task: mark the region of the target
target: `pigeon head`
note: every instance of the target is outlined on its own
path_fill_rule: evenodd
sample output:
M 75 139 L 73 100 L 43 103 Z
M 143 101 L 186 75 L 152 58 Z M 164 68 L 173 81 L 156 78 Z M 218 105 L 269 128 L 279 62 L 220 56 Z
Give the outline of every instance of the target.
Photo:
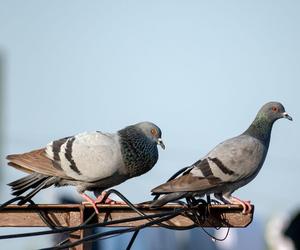
M 260 140 L 267 146 L 269 145 L 272 127 L 275 121 L 282 118 L 285 118 L 292 121 L 292 117 L 288 115 L 288 114 L 285 110 L 284 106 L 281 103 L 277 102 L 269 102 L 262 106 L 262 107 L 259 111 L 255 119 L 250 126 L 244 133 L 245 134 L 252 136 Z
M 281 118 L 285 118 L 292 121 L 292 117 L 288 115 L 288 114 L 285 110 L 284 106 L 281 103 L 277 102 L 269 102 L 264 105 L 263 106 L 258 113 L 257 118 L 262 119 L 264 119 L 272 123 Z
M 165 146 L 161 138 L 162 134 L 162 133 L 159 127 L 154 124 L 150 122 L 142 122 L 137 124 L 136 123 L 135 127 L 139 128 L 147 138 L 159 145 L 164 149 L 165 149 Z

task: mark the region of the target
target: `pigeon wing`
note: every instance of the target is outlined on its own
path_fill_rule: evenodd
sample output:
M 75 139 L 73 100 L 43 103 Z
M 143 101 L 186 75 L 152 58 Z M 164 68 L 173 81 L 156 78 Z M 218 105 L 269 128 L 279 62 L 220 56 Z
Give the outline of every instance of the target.
M 106 178 L 112 175 L 118 171 L 125 174 L 126 171 L 122 162 L 122 158 L 119 143 L 118 136 L 114 134 L 107 134 L 99 132 L 92 132 L 90 133 L 82 133 L 75 136 L 63 138 L 49 143 L 46 148 L 41 149 L 22 154 L 11 155 L 7 156 L 8 162 L 9 165 L 26 172 L 31 173 L 35 172 L 49 176 L 56 176 L 68 179 L 91 182 Z
M 208 190 L 217 185 L 221 183 L 220 179 L 213 177 L 206 178 L 200 177 L 195 176 L 191 174 L 187 174 L 176 179 L 172 180 L 157 187 L 151 191 L 155 194 L 161 193 L 160 194 L 166 193 L 181 192 L 193 192 L 201 190 L 201 191 Z
M 96 132 L 92 132 L 88 133 L 82 133 L 68 139 L 60 145 L 59 150 L 56 149 L 56 144 L 54 141 L 48 145 L 46 151 L 49 157 L 58 163 L 67 176 L 80 181 L 93 182 L 109 177 L 115 173 L 120 172 L 118 173 L 126 174 L 126 170 L 124 166 L 120 148 L 119 137 L 115 134 Z
M 249 177 L 253 175 L 258 172 L 263 163 L 266 156 L 267 151 L 267 147 L 263 144 L 257 139 L 253 137 L 246 135 L 240 135 L 240 136 L 232 138 L 223 142 L 218 145 L 211 151 L 208 154 L 205 158 L 209 164 L 209 169 L 205 169 L 209 171 L 212 176 L 219 178 L 224 182 L 235 182 Z M 205 171 L 202 166 L 198 168 L 194 168 L 191 172 L 195 174 L 200 171 L 205 176 Z
M 222 180 L 212 175 L 211 171 L 205 172 L 210 168 L 207 159 L 203 159 L 198 161 L 194 164 L 192 169 L 189 173 L 185 173 L 181 176 L 177 178 L 167 182 L 157 187 L 152 190 L 153 193 L 161 193 L 182 192 L 192 192 L 202 190 L 208 190 L 217 185 L 221 184 Z M 199 174 L 201 172 L 205 173 L 205 175 Z M 193 171 L 195 169 L 198 171 Z
M 64 178 L 68 178 L 67 177 L 62 169 L 59 168 L 55 162 L 47 157 L 45 150 L 45 147 L 41 149 L 35 150 L 27 153 L 21 154 L 17 154 L 9 155 L 7 156 L 8 164 L 9 165 L 15 168 L 23 171 L 29 173 L 34 173 L 34 172 L 43 174 L 49 176 L 56 176 Z
M 216 146 L 207 156 L 193 164 L 192 170 L 187 174 L 179 177 L 173 180 L 163 184 L 153 189 L 153 193 L 189 192 L 206 192 L 224 184 L 232 183 L 238 181 L 243 178 L 247 178 L 253 175 L 255 175 L 263 163 L 266 154 L 266 150 L 263 144 L 262 144 L 256 139 L 246 135 L 242 135 L 228 140 Z

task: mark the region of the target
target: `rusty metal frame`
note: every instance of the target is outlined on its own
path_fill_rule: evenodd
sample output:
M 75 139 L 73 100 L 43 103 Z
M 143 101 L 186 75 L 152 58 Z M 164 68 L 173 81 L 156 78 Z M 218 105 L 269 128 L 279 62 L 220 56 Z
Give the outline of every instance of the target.
M 0 211 L 0 227 L 45 227 L 47 226 L 38 213 L 42 211 L 56 226 L 73 227 L 84 223 L 87 218 L 91 216 L 94 210 L 89 204 L 42 204 L 40 205 L 9 205 Z M 252 212 L 246 215 L 242 214 L 242 207 L 238 205 L 203 205 L 196 206 L 197 212 L 204 215 L 203 220 L 197 221 L 197 225 L 203 227 L 245 227 L 252 223 L 254 207 L 252 208 Z M 139 214 L 127 205 L 115 205 L 99 204 L 98 208 L 100 212 L 97 216 L 94 216 L 93 223 L 101 223 L 107 221 L 111 221 L 139 216 Z M 166 205 L 161 208 L 156 210 L 150 209 L 147 204 L 135 205 L 143 213 L 148 215 L 171 211 L 183 207 L 180 205 Z M 195 222 L 186 215 L 179 215 L 164 223 L 170 226 L 185 227 L 192 226 Z M 119 224 L 107 225 L 113 227 L 136 227 L 149 221 L 147 220 L 138 220 Z M 70 233 L 69 240 L 74 241 L 81 239 L 88 234 L 88 230 L 79 230 L 74 232 Z M 72 249 L 82 250 L 90 248 L 87 244 L 82 244 Z

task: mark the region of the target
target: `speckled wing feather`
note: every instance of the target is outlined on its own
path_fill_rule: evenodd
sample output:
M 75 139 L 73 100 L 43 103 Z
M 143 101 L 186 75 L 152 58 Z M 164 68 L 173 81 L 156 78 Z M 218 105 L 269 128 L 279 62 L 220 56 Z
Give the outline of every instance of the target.
M 187 174 L 176 179 L 172 180 L 153 189 L 152 192 L 155 194 L 159 193 L 162 194 L 170 193 L 175 192 L 193 192 L 201 190 L 208 190 L 213 187 L 222 183 L 222 181 L 218 178 L 212 176 L 207 178 L 199 177 L 195 176 L 191 174 Z
M 258 169 L 261 165 L 266 154 L 265 147 L 256 139 L 252 137 L 241 135 L 221 143 L 217 146 L 202 159 L 193 164 L 193 168 L 189 173 L 164 184 L 152 190 L 155 193 L 160 193 L 183 192 L 190 191 L 192 192 L 197 191 L 199 192 L 213 189 L 218 187 L 221 185 L 235 182 L 243 178 L 247 179 L 251 175 L 255 174 Z

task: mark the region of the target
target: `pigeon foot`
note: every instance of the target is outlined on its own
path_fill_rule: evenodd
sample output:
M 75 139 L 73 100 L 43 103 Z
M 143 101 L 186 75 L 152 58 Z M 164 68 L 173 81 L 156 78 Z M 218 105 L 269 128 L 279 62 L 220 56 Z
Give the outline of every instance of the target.
M 242 205 L 243 208 L 242 213 L 243 214 L 249 214 L 251 211 L 252 210 L 251 201 L 244 201 L 236 197 L 231 196 L 230 199 L 231 203 L 233 204 L 237 204 Z
M 99 215 L 99 211 L 96 205 L 97 204 L 101 203 L 106 204 L 114 205 L 116 204 L 125 205 L 126 203 L 122 201 L 116 201 L 112 199 L 108 198 L 105 199 L 105 201 L 103 200 L 107 192 L 103 191 L 96 199 L 93 199 L 86 194 L 84 193 L 80 194 L 87 203 L 92 205 L 97 215 L 98 213 Z

